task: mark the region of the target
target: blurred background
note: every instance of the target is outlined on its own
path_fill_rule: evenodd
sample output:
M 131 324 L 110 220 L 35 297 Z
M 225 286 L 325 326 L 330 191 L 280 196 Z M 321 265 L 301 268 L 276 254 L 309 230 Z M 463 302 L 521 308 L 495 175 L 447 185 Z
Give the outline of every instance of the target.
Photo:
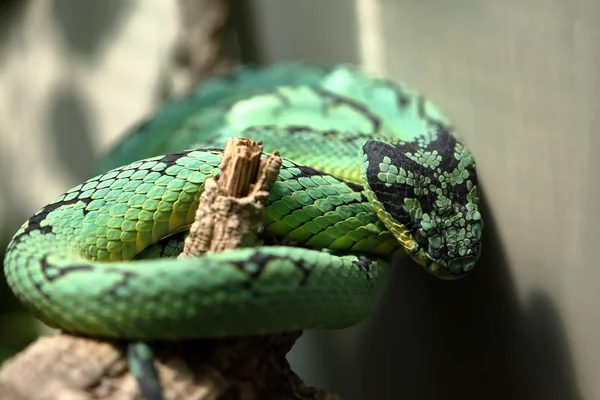
M 289 357 L 296 370 L 308 383 L 341 394 L 345 400 L 384 399 L 600 399 L 600 342 L 598 310 L 600 287 L 600 186 L 600 136 L 594 133 L 600 123 L 600 0 L 453 0 L 291 0 L 213 1 L 106 0 L 98 2 L 76 0 L 0 1 L 0 257 L 13 233 L 31 214 L 58 195 L 88 177 L 94 160 L 114 145 L 125 131 L 168 98 L 183 93 L 192 82 L 239 62 L 268 63 L 284 60 L 302 60 L 327 64 L 354 62 L 377 74 L 409 83 L 432 98 L 453 122 L 476 158 L 484 197 L 485 239 L 483 255 L 476 272 L 462 282 L 438 282 L 413 266 L 397 270 L 390 292 L 376 316 L 346 331 L 306 332 Z M 0 360 L 18 352 L 42 331 L 20 307 L 0 279 Z

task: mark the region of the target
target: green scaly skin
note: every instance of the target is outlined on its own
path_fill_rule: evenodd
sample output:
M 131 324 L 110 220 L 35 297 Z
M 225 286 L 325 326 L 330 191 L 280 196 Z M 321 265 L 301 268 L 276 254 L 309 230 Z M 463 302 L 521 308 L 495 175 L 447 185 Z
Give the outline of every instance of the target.
M 74 188 L 44 207 L 22 226 L 9 245 L 4 263 L 7 281 L 17 296 L 44 322 L 68 332 L 92 336 L 144 340 L 234 336 L 271 333 L 314 328 L 343 328 L 361 321 L 374 310 L 392 274 L 390 264 L 406 254 L 436 276 L 446 279 L 458 278 L 471 271 L 480 254 L 482 227 L 474 159 L 434 105 L 406 87 L 370 77 L 348 65 L 329 69 L 283 63 L 269 68 L 239 70 L 229 76 L 212 80 L 184 98 L 166 104 L 153 117 L 129 133 L 100 166 L 105 172 Z M 296 242 L 298 247 L 270 246 L 234 250 L 195 258 L 175 259 L 194 214 L 206 179 L 217 174 L 222 146 L 228 136 L 241 136 L 264 141 L 266 153 L 278 149 L 286 158 L 268 200 L 264 220 L 266 236 Z

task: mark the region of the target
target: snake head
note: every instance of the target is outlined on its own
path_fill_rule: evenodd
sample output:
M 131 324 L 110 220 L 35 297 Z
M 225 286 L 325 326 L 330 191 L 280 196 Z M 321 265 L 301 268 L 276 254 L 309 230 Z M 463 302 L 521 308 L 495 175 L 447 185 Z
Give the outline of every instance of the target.
M 362 148 L 363 178 L 367 195 L 379 217 L 417 263 L 425 267 L 429 272 L 443 279 L 455 279 L 463 276 L 472 270 L 480 254 L 483 223 L 478 207 L 479 199 L 475 162 L 471 154 L 448 130 L 439 128 L 427 135 L 418 137 L 409 142 L 393 142 L 369 140 Z

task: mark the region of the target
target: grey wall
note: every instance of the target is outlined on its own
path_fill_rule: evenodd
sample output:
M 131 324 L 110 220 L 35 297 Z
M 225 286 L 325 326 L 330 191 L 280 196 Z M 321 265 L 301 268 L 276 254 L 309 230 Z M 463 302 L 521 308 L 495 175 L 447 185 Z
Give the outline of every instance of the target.
M 354 61 L 389 77 L 404 80 L 428 94 L 452 119 L 476 157 L 485 201 L 485 247 L 481 262 L 471 277 L 459 283 L 437 282 L 409 265 L 397 271 L 389 296 L 378 314 L 367 323 L 346 332 L 309 334 L 304 341 L 314 347 L 297 348 L 293 359 L 314 382 L 339 391 L 347 399 L 600 399 L 600 338 L 597 305 L 600 301 L 599 231 L 600 163 L 594 152 L 600 144 L 596 130 L 599 122 L 600 8 L 599 1 L 437 0 L 405 1 L 283 1 L 265 0 L 256 2 L 259 34 L 267 60 L 302 58 L 319 62 Z

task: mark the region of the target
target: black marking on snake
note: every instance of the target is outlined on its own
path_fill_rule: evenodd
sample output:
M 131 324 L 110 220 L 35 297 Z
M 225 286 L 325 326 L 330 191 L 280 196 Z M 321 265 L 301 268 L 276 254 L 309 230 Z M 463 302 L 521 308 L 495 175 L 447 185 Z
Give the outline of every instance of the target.
M 396 92 L 395 90 L 397 100 L 398 108 L 403 109 L 409 106 L 410 106 L 411 100 L 410 102 L 410 97 L 405 95 L 401 90 L 397 90 Z
M 308 166 L 300 165 L 296 165 L 296 166 L 300 171 L 300 175 L 297 177 L 303 177 L 322 176 L 329 176 L 329 174 L 327 174 L 321 171 Z
M 343 143 L 350 142 L 352 142 L 358 139 L 362 139 L 365 141 L 371 140 L 373 135 L 361 133 L 355 133 L 353 134 L 348 134 L 341 136 L 338 140 Z
M 280 92 L 280 88 L 276 88 L 275 90 L 266 92 L 263 94 L 270 94 L 272 95 L 281 101 L 285 106 L 289 107 L 292 103 L 288 97 Z M 251 94 L 253 95 L 248 96 L 248 98 L 254 97 L 255 95 L 256 94 Z M 262 94 L 257 94 L 260 95 Z
M 358 256 L 358 260 L 352 261 L 352 264 L 359 269 L 364 271 L 365 273 L 365 278 L 369 281 L 371 277 L 370 274 L 370 270 L 373 265 L 373 260 L 367 257 L 360 255 L 362 256 Z
M 267 254 L 264 254 L 258 251 L 247 260 L 233 262 L 237 269 L 246 274 L 251 278 L 249 281 L 244 283 L 244 286 L 247 288 L 251 286 L 252 281 L 258 278 L 263 271 L 266 265 L 271 261 L 280 259 L 280 257 L 275 256 Z M 249 265 L 254 265 L 257 267 L 256 270 L 251 270 L 249 271 L 247 267 Z
M 411 223 L 412 219 L 408 213 L 404 208 L 404 198 L 414 198 L 418 200 L 424 213 L 429 213 L 433 208 L 431 196 L 415 195 L 415 188 L 409 184 L 393 183 L 386 183 L 377 178 L 380 171 L 379 164 L 383 162 L 383 158 L 387 156 L 393 160 L 397 166 L 412 172 L 415 176 L 432 174 L 432 171 L 407 157 L 404 153 L 405 149 L 400 148 L 384 142 L 374 140 L 366 143 L 363 147 L 363 151 L 370 156 L 366 175 L 368 185 L 386 210 L 395 219 L 409 229 L 414 228 Z
M 329 137 L 338 135 L 342 132 L 333 129 L 325 130 L 317 130 L 309 126 L 301 125 L 291 125 L 285 127 L 288 133 L 292 135 L 305 133 L 314 134 L 318 134 L 325 137 Z
M 241 271 L 247 274 L 251 279 L 243 285 L 247 288 L 251 286 L 252 282 L 258 278 L 262 273 L 267 265 L 272 261 L 281 261 L 289 258 L 283 256 L 279 256 L 258 251 L 257 251 L 247 260 L 234 262 L 234 265 Z M 297 268 L 298 268 L 303 272 L 303 277 L 298 286 L 303 286 L 306 284 L 311 271 L 307 263 L 303 259 L 295 260 L 291 260 Z M 250 271 L 247 269 L 247 265 L 254 265 L 258 268 Z
M 408 107 L 411 102 L 411 98 L 405 94 L 408 90 L 407 90 L 400 85 L 388 79 L 384 79 L 376 79 L 376 83 L 384 89 L 388 89 L 392 88 L 393 92 L 396 96 L 398 108 L 402 109 Z
M 410 99 L 409 97 L 404 95 L 403 93 L 397 92 L 396 94 L 398 107 L 401 109 L 408 107 L 410 104 Z
M 106 268 L 105 271 L 111 273 L 121 276 L 121 281 L 115 283 L 112 287 L 107 293 L 112 296 L 117 296 L 119 292 L 117 292 L 119 288 L 129 286 L 130 280 L 136 276 L 136 274 L 130 271 L 124 271 L 114 268 Z
M 52 232 L 52 227 L 50 225 L 46 225 L 48 226 L 39 227 L 39 231 L 43 234 L 47 234 Z
M 86 205 L 86 206 L 94 200 L 90 197 L 83 198 L 79 197 L 83 192 L 80 190 L 74 198 L 64 201 L 58 201 L 47 205 L 29 219 L 27 227 L 21 233 L 14 237 L 10 245 L 9 249 L 16 245 L 32 232 L 38 230 L 43 234 L 47 234 L 52 232 L 52 228 L 49 226 L 41 226 L 41 224 L 51 212 L 56 210 L 64 206 L 78 203 L 80 201 Z M 167 154 L 155 161 L 166 164 L 166 168 L 175 164 L 177 160 L 196 150 L 187 150 L 180 152 Z M 95 182 L 99 183 L 102 179 L 103 174 L 87 181 L 82 187 L 86 184 L 91 182 Z M 89 212 L 85 206 L 82 210 L 84 218 Z M 75 192 L 72 192 L 68 195 L 71 195 Z
M 299 284 L 299 286 L 305 286 L 307 282 L 311 272 L 311 268 L 308 267 L 308 263 L 303 259 L 299 259 L 301 260 L 296 260 L 295 265 L 296 267 L 300 269 L 303 274 L 303 276 L 302 280 Z
M 425 105 L 426 99 L 421 94 L 419 97 L 418 95 L 417 106 L 417 114 L 420 118 L 424 120 L 429 121 L 429 118 L 425 110 Z
M 451 173 L 458 168 L 460 161 L 454 155 L 455 149 L 458 144 L 458 142 L 454 136 L 449 133 L 447 129 L 442 128 L 437 132 L 438 138 L 430 143 L 425 149 L 427 151 L 437 150 L 442 157 L 441 163 L 438 168 L 442 174 L 444 172 Z M 474 186 L 478 185 L 477 175 L 473 164 L 468 164 L 465 168 L 469 175 L 463 184 L 456 184 L 451 192 L 453 198 L 464 198 L 469 192 L 466 186 L 466 182 L 470 180 Z
M 275 125 L 261 125 L 257 126 L 252 126 L 245 129 L 244 133 L 254 134 L 252 133 L 260 133 L 271 130 L 274 131 L 284 131 L 291 135 L 311 133 L 314 134 L 318 133 L 318 134 L 327 136 L 335 133 L 335 131 L 326 131 L 316 130 L 310 126 L 302 125 L 289 125 L 282 127 Z
M 428 178 L 436 188 L 439 184 L 439 177 L 445 173 L 453 174 L 457 169 L 460 162 L 454 155 L 457 144 L 457 140 L 445 129 L 439 129 L 437 139 L 428 144 L 425 148 L 421 149 L 417 140 L 400 144 L 394 145 L 376 140 L 369 141 L 363 147 L 363 151 L 370 156 L 367 171 L 367 181 L 369 186 L 386 211 L 395 219 L 414 234 L 420 228 L 419 221 L 411 216 L 404 206 L 404 198 L 412 198 L 418 200 L 423 213 L 430 214 L 432 210 L 437 209 L 436 202 L 438 195 L 430 191 L 426 194 L 416 190 L 415 186 L 404 183 L 387 183 L 380 180 L 378 176 L 380 172 L 379 165 L 386 156 L 393 160 L 395 166 L 413 172 L 417 188 L 421 179 Z M 456 184 L 443 190 L 443 194 L 453 203 L 462 204 L 468 193 L 466 181 L 471 180 L 476 186 L 477 182 L 474 167 L 467 164 L 466 169 L 470 177 L 461 184 Z M 438 167 L 424 165 L 408 157 L 406 153 L 416 154 L 418 150 L 429 151 L 436 150 L 441 157 L 441 161 Z
M 288 133 L 293 135 L 299 133 L 308 132 L 312 130 L 312 132 L 313 130 L 307 126 L 293 125 L 289 125 L 291 126 L 286 126 L 285 129 Z
M 255 126 L 247 128 L 244 132 L 249 133 L 259 133 L 267 129 L 273 130 L 284 129 L 289 135 L 304 134 L 309 134 L 322 136 L 337 140 L 338 142 L 345 143 L 354 141 L 360 139 L 362 139 L 366 141 L 372 139 L 372 134 L 358 133 L 350 131 L 345 131 L 333 129 L 323 130 L 316 129 L 310 126 L 302 125 L 290 125 L 282 128 L 274 125 L 262 125 L 260 126 Z
M 219 147 L 207 147 L 205 148 L 199 148 L 191 150 L 187 153 L 189 154 L 189 152 L 198 151 L 202 151 L 215 153 L 223 153 L 224 149 L 225 148 Z
M 173 165 L 175 165 L 178 160 L 188 155 L 192 150 L 188 150 L 186 151 L 174 153 L 170 153 L 165 155 L 159 159 L 155 161 L 159 163 L 163 163 L 166 165 L 165 169 Z
M 453 172 L 457 168 L 460 162 L 454 155 L 455 150 L 458 143 L 455 137 L 449 133 L 449 131 L 445 128 L 440 128 L 437 133 L 437 139 L 431 142 L 424 150 L 429 151 L 437 150 L 442 158 L 439 168 L 443 171 Z
M 47 259 L 49 254 L 45 254 L 40 260 L 40 265 L 45 278 L 49 282 L 56 280 L 70 273 L 77 272 L 86 272 L 91 271 L 94 267 L 90 265 L 83 264 L 64 267 L 53 266 Z M 45 298 L 47 302 L 55 305 L 55 308 L 60 308 L 63 314 L 72 314 L 71 310 L 55 300 L 46 293 L 46 289 L 43 287 L 41 282 L 36 282 L 38 281 L 29 275 L 29 280 L 33 282 L 39 294 L 41 294 Z M 103 320 L 103 323 L 110 328 L 113 332 L 122 333 L 121 328 L 117 325 L 115 325 L 108 320 Z M 46 321 L 44 313 L 38 312 L 34 309 L 32 309 L 37 318 L 52 326 L 52 321 Z M 49 273 L 51 269 L 55 269 L 58 273 L 54 274 Z
M 327 137 L 338 135 L 341 132 L 333 129 L 327 130 L 320 130 L 304 125 L 290 125 L 283 128 L 291 135 L 300 134 L 304 133 L 313 134 L 318 134 Z M 276 126 L 272 126 L 273 130 L 278 128 Z
M 456 184 L 453 188 L 452 195 L 451 199 L 454 200 L 461 199 L 465 199 L 467 194 L 469 193 L 466 184 L 469 180 L 465 180 L 462 184 Z M 471 182 L 473 182 L 472 179 Z
M 45 255 L 41 258 L 40 263 L 41 269 L 44 276 L 48 282 L 52 282 L 64 277 L 72 273 L 93 271 L 94 266 L 87 264 L 83 264 L 57 267 L 48 262 L 48 255 Z M 115 268 L 108 267 L 104 270 L 109 273 L 113 273 L 121 276 L 122 277 L 121 281 L 113 285 L 108 294 L 113 296 L 117 295 L 117 290 L 121 287 L 127 286 L 132 278 L 136 276 L 133 272 L 120 270 Z M 41 288 L 37 288 L 42 292 Z
M 51 233 L 52 229 L 49 225 L 41 226 L 41 224 L 51 212 L 56 210 L 63 206 L 77 203 L 80 201 L 87 205 L 93 200 L 90 198 L 82 198 L 77 197 L 66 201 L 60 201 L 46 205 L 46 206 L 28 220 L 28 225 L 21 233 L 14 237 L 8 250 L 17 244 L 32 232 L 38 230 L 43 234 Z M 84 208 L 82 208 L 83 214 L 84 216 L 89 212 Z
M 41 269 L 47 281 L 52 282 L 61 278 L 71 273 L 76 272 L 88 272 L 92 270 L 93 266 L 84 264 L 80 265 L 75 265 L 64 267 L 57 267 L 49 263 L 47 259 L 49 255 L 44 255 L 40 261 Z M 50 272 L 55 270 L 55 273 Z
M 353 108 L 358 111 L 361 115 L 365 116 L 370 121 L 373 126 L 375 132 L 379 132 L 381 128 L 381 120 L 374 114 L 364 105 L 360 103 L 349 98 L 338 95 L 316 86 L 311 86 L 314 91 L 326 99 L 331 100 L 330 104 L 324 103 L 323 109 L 323 113 L 327 115 L 327 109 L 333 106 L 337 106 L 343 104 L 345 104 Z
M 361 194 L 363 201 L 368 201 L 368 200 L 364 194 L 364 187 L 360 184 L 348 181 L 344 181 L 347 186 L 351 188 L 354 192 L 357 192 Z
M 44 297 L 47 303 L 54 304 L 56 308 L 61 308 L 63 314 L 71 314 L 71 311 L 67 308 L 62 307 L 61 303 L 56 303 L 54 299 L 46 293 L 46 291 L 43 285 L 44 282 L 39 280 L 32 276 L 32 269 L 26 269 L 27 279 L 32 282 L 36 289 L 38 294 Z M 24 299 L 21 299 L 27 303 L 30 310 L 37 318 L 46 323 L 50 326 L 53 326 L 52 321 L 47 319 L 45 314 L 37 309 L 33 304 L 29 302 Z M 43 273 L 47 280 L 51 280 L 47 276 L 47 270 L 52 267 L 47 260 L 48 255 L 44 255 L 40 260 L 40 264 L 42 268 Z

